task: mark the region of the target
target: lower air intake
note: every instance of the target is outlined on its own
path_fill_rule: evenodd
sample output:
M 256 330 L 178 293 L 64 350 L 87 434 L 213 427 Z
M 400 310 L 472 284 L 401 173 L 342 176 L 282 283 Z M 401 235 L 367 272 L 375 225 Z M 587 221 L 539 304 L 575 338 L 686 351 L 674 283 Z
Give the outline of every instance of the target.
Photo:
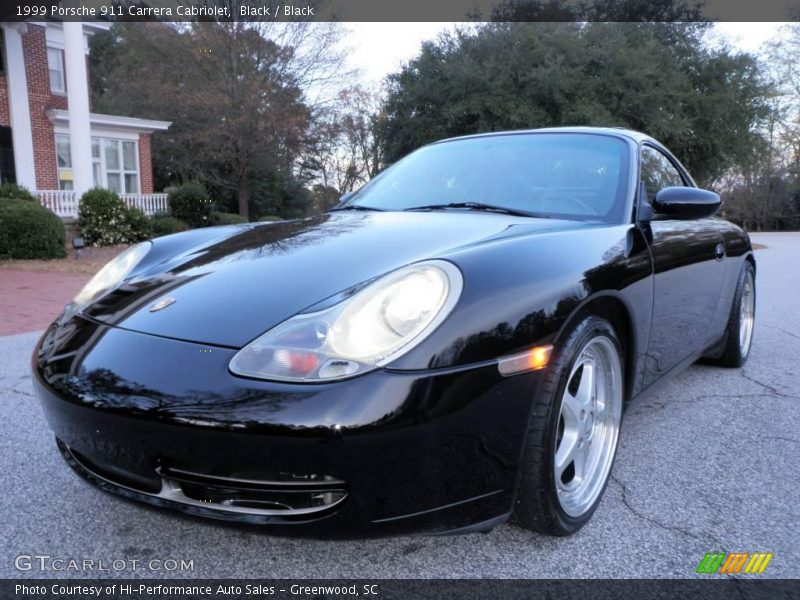
M 154 473 L 153 481 L 146 484 L 140 478 L 127 475 L 118 468 L 110 469 L 99 465 L 60 442 L 59 446 L 66 459 L 103 482 L 150 497 L 235 515 L 298 517 L 317 515 L 329 511 L 343 502 L 348 494 L 346 482 L 324 475 L 303 475 L 288 473 L 280 473 L 273 479 L 243 479 L 207 475 L 176 468 L 160 467 Z

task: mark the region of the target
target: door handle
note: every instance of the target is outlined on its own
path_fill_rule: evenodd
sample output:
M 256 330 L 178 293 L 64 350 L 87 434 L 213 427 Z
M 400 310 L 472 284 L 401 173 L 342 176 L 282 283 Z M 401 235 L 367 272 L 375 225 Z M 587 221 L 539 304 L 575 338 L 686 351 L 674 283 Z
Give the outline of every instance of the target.
M 720 260 L 724 259 L 725 255 L 725 248 L 724 243 L 720 242 L 716 245 L 715 250 L 715 258 L 716 260 Z

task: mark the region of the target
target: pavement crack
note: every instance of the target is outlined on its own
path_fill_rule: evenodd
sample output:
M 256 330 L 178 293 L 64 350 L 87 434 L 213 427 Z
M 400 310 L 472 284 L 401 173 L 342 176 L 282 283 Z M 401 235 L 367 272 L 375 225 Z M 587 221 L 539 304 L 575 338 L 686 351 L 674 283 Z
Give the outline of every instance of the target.
M 792 438 L 780 436 L 763 436 L 762 440 L 763 439 L 768 439 L 788 442 L 796 444 L 800 444 L 800 440 Z
M 628 488 L 619 478 L 612 473 L 609 477 L 611 481 L 615 483 L 620 487 L 622 502 L 626 509 L 636 517 L 661 529 L 667 531 L 680 534 L 706 545 L 712 542 L 717 547 L 721 547 L 721 541 L 713 535 L 707 531 L 703 532 L 705 537 L 696 534 L 687 529 L 674 525 L 664 523 L 639 510 L 634 507 L 628 497 Z
M 794 333 L 784 328 L 777 326 L 772 325 L 762 324 L 762 326 L 772 329 L 777 330 L 789 336 L 800 340 L 800 335 Z
M 668 405 L 691 404 L 705 399 L 709 396 L 702 396 L 688 399 L 674 399 L 674 398 L 662 401 L 657 400 L 637 407 L 634 414 L 659 411 L 665 409 Z
M 716 394 L 704 395 L 693 398 L 683 399 L 676 399 L 674 398 L 662 401 L 655 401 L 636 407 L 631 414 L 641 414 L 664 410 L 667 407 L 673 405 L 675 406 L 680 405 L 693 404 L 702 401 L 713 399 L 750 399 L 762 397 L 767 398 L 772 397 L 774 394 L 754 394 Z
M 780 397 L 787 398 L 800 399 L 800 397 L 788 394 L 783 393 L 776 388 L 759 380 L 754 377 L 749 375 L 742 370 L 740 370 L 740 375 L 744 378 L 753 383 L 770 392 L 770 395 Z

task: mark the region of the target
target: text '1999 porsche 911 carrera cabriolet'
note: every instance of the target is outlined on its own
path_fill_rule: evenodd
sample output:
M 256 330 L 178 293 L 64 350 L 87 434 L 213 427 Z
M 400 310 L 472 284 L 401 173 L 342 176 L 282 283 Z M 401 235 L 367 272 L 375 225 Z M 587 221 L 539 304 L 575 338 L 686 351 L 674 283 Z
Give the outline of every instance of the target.
M 488 530 L 510 518 L 523 527 L 554 535 L 572 534 L 589 520 L 601 499 L 612 468 L 625 406 L 659 381 L 700 359 L 728 367 L 739 367 L 750 353 L 755 310 L 755 263 L 748 235 L 715 215 L 720 196 L 698 188 L 684 168 L 661 144 L 642 134 L 619 129 L 563 128 L 477 135 L 434 143 L 409 154 L 325 214 L 299 220 L 205 228 L 163 237 L 131 247 L 99 271 L 44 334 L 32 357 L 35 385 L 61 453 L 75 472 L 102 489 L 132 499 L 198 516 L 261 525 L 273 533 L 344 537 Z

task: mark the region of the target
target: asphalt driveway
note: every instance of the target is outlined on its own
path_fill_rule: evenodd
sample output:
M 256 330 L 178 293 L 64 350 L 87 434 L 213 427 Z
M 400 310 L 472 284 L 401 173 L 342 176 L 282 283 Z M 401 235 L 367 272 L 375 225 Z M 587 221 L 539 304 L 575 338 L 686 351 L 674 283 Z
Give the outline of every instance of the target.
M 75 477 L 62 462 L 31 389 L 28 360 L 38 333 L 0 337 L 0 483 L 3 521 L 0 530 L 0 577 L 80 576 L 85 575 L 297 578 L 554 577 L 691 577 L 704 554 L 713 551 L 774 552 L 765 575 L 800 578 L 800 460 L 800 234 L 758 234 L 751 237 L 768 248 L 758 251 L 758 292 L 757 323 L 751 359 L 742 371 L 694 366 L 626 413 L 613 479 L 592 522 L 577 535 L 564 539 L 545 538 L 506 524 L 488 534 L 441 538 L 415 537 L 349 542 L 326 542 L 278 538 L 153 511 L 99 492 Z M 65 572 L 18 571 L 13 564 L 18 555 L 30 555 L 126 562 L 123 571 Z M 151 560 L 193 560 L 193 571 L 173 572 L 130 567 L 134 559 L 145 565 Z

